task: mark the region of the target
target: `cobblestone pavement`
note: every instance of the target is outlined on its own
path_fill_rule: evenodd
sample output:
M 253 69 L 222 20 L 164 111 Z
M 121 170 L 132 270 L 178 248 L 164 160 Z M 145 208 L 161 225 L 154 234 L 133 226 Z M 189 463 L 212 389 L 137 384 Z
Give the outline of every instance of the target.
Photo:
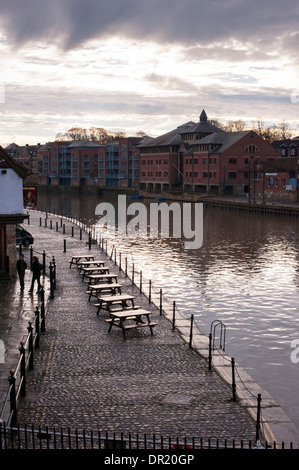
M 78 226 L 74 225 L 74 237 L 71 236 L 71 222 L 67 221 L 64 235 L 60 226 L 58 231 L 54 230 L 58 217 L 53 216 L 53 230 L 40 224 L 40 217 L 46 214 L 31 211 L 29 231 L 35 236 L 34 249 L 40 252 L 46 250 L 47 256 L 55 257 L 57 269 L 57 285 L 54 298 L 49 301 L 45 332 L 41 336 L 40 347 L 35 353 L 35 366 L 27 378 L 27 396 L 21 399 L 18 410 L 18 422 L 44 427 L 51 426 L 107 431 L 140 433 L 241 440 L 255 440 L 255 424 L 247 410 L 237 402 L 233 402 L 231 388 L 215 371 L 209 371 L 207 361 L 194 350 L 190 348 L 171 324 L 147 298 L 141 294 L 138 289 L 97 245 L 92 245 L 91 252 L 104 261 L 111 271 L 119 274 L 119 280 L 123 285 L 123 292 L 132 293 L 138 297 L 137 304 L 153 311 L 153 319 L 158 322 L 152 337 L 147 328 L 129 331 L 125 342 L 120 329 L 114 329 L 109 333 L 104 313 L 97 315 L 93 300 L 89 302 L 85 284 L 74 266 L 70 270 L 69 263 L 72 254 L 83 254 L 89 252 L 86 233 L 80 241 Z M 21 302 L 16 288 L 11 302 Z M 16 350 L 20 344 L 15 336 Z M 64 252 L 64 240 L 66 240 L 66 252 Z M 25 296 L 28 300 L 27 288 Z

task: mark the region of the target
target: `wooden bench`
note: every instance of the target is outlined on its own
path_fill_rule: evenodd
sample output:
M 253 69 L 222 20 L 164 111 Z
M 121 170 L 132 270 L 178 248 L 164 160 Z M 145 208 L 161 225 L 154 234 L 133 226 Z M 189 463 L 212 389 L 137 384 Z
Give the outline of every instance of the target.
M 150 321 L 149 317 L 153 312 L 138 308 L 140 309 L 135 309 L 125 310 L 118 312 L 110 312 L 111 318 L 105 320 L 109 325 L 108 333 L 111 331 L 112 325 L 122 329 L 124 339 L 126 339 L 126 330 L 135 329 L 146 327 L 150 327 L 151 335 L 153 335 L 153 327 L 159 323 Z M 127 320 L 136 321 L 132 324 L 125 324 Z M 144 316 L 146 317 L 146 322 L 141 318 Z
M 88 282 L 89 286 L 90 285 L 94 283 L 98 283 L 101 281 L 111 283 L 112 283 L 114 280 L 116 284 L 119 276 L 117 274 L 109 273 L 111 274 L 106 273 L 108 274 L 87 274 L 86 276 L 88 279 L 84 282 Z
M 90 285 L 88 290 L 85 292 L 90 295 L 89 296 L 89 302 L 92 296 L 98 297 L 98 295 L 107 292 L 111 295 L 116 295 L 117 293 L 121 293 L 121 289 L 123 286 L 122 284 L 114 283 L 110 283 L 106 284 Z
M 94 256 L 92 255 L 75 255 L 77 256 L 72 256 L 72 259 L 70 261 L 70 267 L 71 269 L 72 265 L 76 265 L 77 266 L 81 259 L 85 259 L 87 261 L 94 260 Z
M 104 267 L 100 267 L 94 266 L 96 267 L 90 267 L 82 268 L 83 272 L 84 273 L 80 272 L 80 273 L 82 276 L 82 283 L 86 275 L 94 273 L 103 274 L 109 274 L 109 268 L 102 266 Z

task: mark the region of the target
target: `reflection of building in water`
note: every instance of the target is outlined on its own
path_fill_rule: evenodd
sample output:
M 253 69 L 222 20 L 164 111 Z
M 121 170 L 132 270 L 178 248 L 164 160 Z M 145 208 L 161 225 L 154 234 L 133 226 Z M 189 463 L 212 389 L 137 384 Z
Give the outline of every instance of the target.
M 27 176 L 28 172 L 26 169 L 17 163 L 0 147 L 0 181 L 1 195 L 0 218 L 0 279 L 8 279 L 16 274 L 16 238 L 15 227 L 17 223 L 22 223 L 27 216 L 23 214 L 23 179 Z

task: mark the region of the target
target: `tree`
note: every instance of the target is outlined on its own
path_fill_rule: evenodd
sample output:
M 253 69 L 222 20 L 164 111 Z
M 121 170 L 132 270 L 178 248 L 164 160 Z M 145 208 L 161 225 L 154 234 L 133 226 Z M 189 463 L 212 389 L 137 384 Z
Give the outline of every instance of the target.
M 63 140 L 76 141 L 87 140 L 100 143 L 104 145 L 108 143 L 116 141 L 120 138 L 125 136 L 125 132 L 110 132 L 103 128 L 99 127 L 93 127 L 86 129 L 79 127 L 73 127 L 68 130 L 64 133 L 58 133 L 56 136 L 56 140 Z

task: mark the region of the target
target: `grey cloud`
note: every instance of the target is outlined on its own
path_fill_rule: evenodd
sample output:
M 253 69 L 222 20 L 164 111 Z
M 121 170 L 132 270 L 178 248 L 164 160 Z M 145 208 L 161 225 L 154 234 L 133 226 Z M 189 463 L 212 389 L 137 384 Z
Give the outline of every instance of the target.
M 63 48 L 73 48 L 90 39 L 104 37 L 108 35 L 118 35 L 138 39 L 160 41 L 185 44 L 208 44 L 212 41 L 222 41 L 228 38 L 236 38 L 241 41 L 256 42 L 261 46 L 265 43 L 269 49 L 277 47 L 278 37 L 289 31 L 296 31 L 298 23 L 298 9 L 296 0 L 287 0 L 283 2 L 276 0 L 252 1 L 238 0 L 189 0 L 154 0 L 150 2 L 143 0 L 115 0 L 108 2 L 104 0 L 38 0 L 0 0 L 1 16 L 1 24 L 13 45 L 19 46 L 25 42 L 45 39 L 58 44 Z M 291 47 L 296 47 L 292 42 Z

